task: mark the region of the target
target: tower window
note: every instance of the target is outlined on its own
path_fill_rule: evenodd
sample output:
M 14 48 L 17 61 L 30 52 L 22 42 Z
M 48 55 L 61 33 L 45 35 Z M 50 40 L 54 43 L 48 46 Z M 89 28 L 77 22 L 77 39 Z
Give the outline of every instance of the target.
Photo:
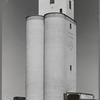
M 70 22 L 70 29 L 72 29 L 72 24 Z
M 70 71 L 72 71 L 72 65 L 70 65 Z
M 60 9 L 60 13 L 62 13 L 62 9 Z
M 56 3 L 55 2 L 55 0 L 50 0 L 50 4 Z
M 69 9 L 71 9 L 71 0 L 69 0 Z

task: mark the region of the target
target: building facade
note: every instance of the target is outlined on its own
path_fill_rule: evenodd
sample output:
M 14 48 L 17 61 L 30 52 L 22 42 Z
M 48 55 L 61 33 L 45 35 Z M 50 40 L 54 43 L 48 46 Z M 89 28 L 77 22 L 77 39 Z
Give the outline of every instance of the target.
M 39 15 L 43 15 L 50 12 L 58 12 L 63 13 L 70 17 L 70 18 L 74 19 L 74 0 L 39 0 Z

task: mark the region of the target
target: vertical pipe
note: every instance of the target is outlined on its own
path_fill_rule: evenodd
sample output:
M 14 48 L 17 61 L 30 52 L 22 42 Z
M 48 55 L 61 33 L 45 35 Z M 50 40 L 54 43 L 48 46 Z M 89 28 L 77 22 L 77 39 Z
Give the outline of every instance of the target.
M 44 32 L 43 17 L 41 16 L 32 16 L 27 18 L 26 29 L 26 100 L 43 100 L 43 40 Z

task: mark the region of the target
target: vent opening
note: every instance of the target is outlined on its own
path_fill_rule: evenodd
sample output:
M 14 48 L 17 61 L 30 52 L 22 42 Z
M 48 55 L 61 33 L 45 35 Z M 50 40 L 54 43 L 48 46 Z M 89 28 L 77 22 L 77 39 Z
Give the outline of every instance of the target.
M 60 13 L 62 13 L 62 9 L 60 9 Z
M 69 9 L 71 9 L 71 0 L 69 0 Z
M 72 24 L 70 22 L 70 29 L 72 29 Z
M 55 2 L 55 0 L 50 0 L 50 4 L 54 4 Z
M 70 71 L 72 71 L 72 65 L 70 65 Z

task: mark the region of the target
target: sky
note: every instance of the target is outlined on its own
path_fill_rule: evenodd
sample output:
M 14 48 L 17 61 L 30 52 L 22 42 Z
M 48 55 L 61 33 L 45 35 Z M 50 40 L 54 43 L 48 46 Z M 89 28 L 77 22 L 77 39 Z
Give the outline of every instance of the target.
M 26 27 L 26 17 L 32 15 L 37 14 L 38 10 L 38 4 L 37 0 L 2 0 L 2 26 L 2 100 L 13 100 L 14 95 L 15 96 L 25 96 L 25 51 Z M 98 89 L 99 83 L 98 85 L 99 73 L 99 57 L 98 30 L 98 0 L 75 0 L 75 19 L 77 23 L 77 90 L 80 92 L 87 92 L 92 93 L 94 94 L 97 99 L 98 97 Z
M 98 0 L 77 0 L 75 4 L 75 19 L 77 22 L 77 80 L 78 82 L 77 86 L 78 90 L 86 92 L 91 92 L 95 91 L 96 95 L 97 94 L 98 86 L 98 78 L 99 58 L 99 48 L 98 39 L 99 41 L 98 35 L 99 37 L 98 30 Z

